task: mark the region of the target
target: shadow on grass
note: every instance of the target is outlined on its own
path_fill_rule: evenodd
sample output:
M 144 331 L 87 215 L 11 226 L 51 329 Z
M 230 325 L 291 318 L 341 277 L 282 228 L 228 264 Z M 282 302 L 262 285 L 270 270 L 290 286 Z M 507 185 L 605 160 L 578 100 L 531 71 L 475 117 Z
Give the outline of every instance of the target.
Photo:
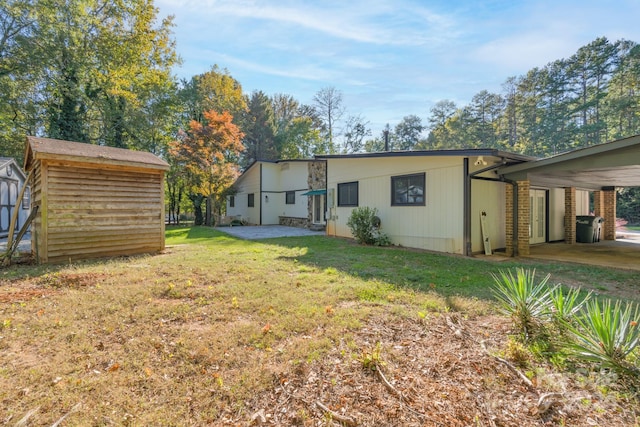
M 587 265 L 513 258 L 515 259 L 500 262 L 451 254 L 445 254 L 413 249 L 394 247 L 376 247 L 360 245 L 349 239 L 335 238 L 323 236 L 270 239 L 262 242 L 290 248 L 306 248 L 303 255 L 294 257 L 297 262 L 312 265 L 321 269 L 334 268 L 347 274 L 364 279 L 382 281 L 396 286 L 414 289 L 420 291 L 434 291 L 446 297 L 455 295 L 493 300 L 492 288 L 494 284 L 492 273 L 515 268 L 535 269 L 537 278 L 541 279 L 547 274 L 551 274 L 550 284 L 561 284 L 593 290 L 604 295 L 623 298 L 630 294 L 633 299 L 640 299 L 636 291 L 640 278 L 639 272 Z

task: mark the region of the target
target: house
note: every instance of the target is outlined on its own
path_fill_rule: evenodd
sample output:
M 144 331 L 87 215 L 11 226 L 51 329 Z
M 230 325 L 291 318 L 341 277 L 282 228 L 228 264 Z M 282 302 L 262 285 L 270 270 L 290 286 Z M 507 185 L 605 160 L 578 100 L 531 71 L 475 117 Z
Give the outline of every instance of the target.
M 576 244 L 576 216 L 593 214 L 604 219 L 601 239 L 615 240 L 616 203 L 616 189 L 621 187 L 640 186 L 640 135 L 577 150 L 542 159 L 488 149 L 391 152 L 317 156 L 327 162 L 327 235 L 352 237 L 346 224 L 352 209 L 360 205 L 378 209 L 383 231 L 389 236 L 393 244 L 436 251 L 467 255 L 501 249 L 509 256 L 529 254 L 531 245 L 559 241 Z
M 9 232 L 11 219 L 15 212 L 17 212 L 16 223 L 14 227 L 15 232 L 18 232 L 25 222 L 30 212 L 30 204 L 29 200 L 30 194 L 28 186 L 25 190 L 22 200 L 18 199 L 21 191 L 25 184 L 26 176 L 14 159 L 10 158 L 0 157 L 0 237 L 7 237 Z
M 236 181 L 233 186 L 235 194 L 227 197 L 227 216 L 237 217 L 250 224 L 257 225 L 283 225 L 308 228 L 324 229 L 325 223 L 326 178 L 325 161 L 308 159 L 302 160 L 294 160 L 264 161 L 256 161 L 249 166 Z
M 506 252 L 510 255 L 529 255 L 530 245 L 558 240 L 571 244 L 576 244 L 576 217 L 591 212 L 604 219 L 601 239 L 616 240 L 616 188 L 640 186 L 640 134 L 630 137 L 518 164 L 504 165 L 497 169 L 498 176 L 513 184 L 506 188 Z
M 31 173 L 31 208 L 39 207 L 32 226 L 31 242 L 39 263 L 72 261 L 80 259 L 157 252 L 164 249 L 164 175 L 169 165 L 151 153 L 46 138 L 28 137 L 25 156 L 25 170 Z
M 508 185 L 495 172 L 499 166 L 520 164 L 534 159 L 530 157 L 489 149 L 470 149 L 463 150 L 400 151 L 343 155 L 318 156 L 327 162 L 327 234 L 331 236 L 351 237 L 351 232 L 347 224 L 351 211 L 357 206 L 365 206 L 377 209 L 382 229 L 390 238 L 393 244 L 414 248 L 458 254 L 470 254 L 484 251 L 484 241 L 481 231 L 481 216 L 484 211 L 486 233 L 493 248 L 504 248 L 506 244 L 504 231 L 506 221 L 505 196 Z

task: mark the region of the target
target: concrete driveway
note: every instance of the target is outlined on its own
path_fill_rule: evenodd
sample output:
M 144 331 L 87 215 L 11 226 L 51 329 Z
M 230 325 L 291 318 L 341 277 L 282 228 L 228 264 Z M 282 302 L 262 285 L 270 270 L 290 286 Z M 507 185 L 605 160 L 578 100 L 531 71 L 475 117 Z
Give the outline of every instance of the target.
M 263 226 L 244 226 L 222 227 L 216 227 L 217 230 L 242 239 L 250 240 L 254 240 L 270 238 L 306 236 L 325 235 L 325 231 L 312 231 L 308 229 L 275 225 L 265 225 Z

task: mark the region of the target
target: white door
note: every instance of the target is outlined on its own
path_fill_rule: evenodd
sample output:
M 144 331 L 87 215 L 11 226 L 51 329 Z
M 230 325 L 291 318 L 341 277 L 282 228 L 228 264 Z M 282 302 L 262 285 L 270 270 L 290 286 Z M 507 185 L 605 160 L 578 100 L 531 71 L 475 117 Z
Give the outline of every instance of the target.
M 324 214 L 324 195 L 313 195 L 313 224 L 322 224 L 325 222 L 323 212 Z
M 530 191 L 530 244 L 545 243 L 546 241 L 546 190 L 534 189 Z

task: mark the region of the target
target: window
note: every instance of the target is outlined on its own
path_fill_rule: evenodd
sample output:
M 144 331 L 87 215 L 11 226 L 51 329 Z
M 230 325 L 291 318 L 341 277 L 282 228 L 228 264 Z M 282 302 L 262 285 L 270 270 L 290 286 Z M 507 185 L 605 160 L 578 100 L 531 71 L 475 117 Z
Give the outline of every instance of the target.
M 235 207 L 235 196 L 229 196 L 229 207 Z
M 338 199 L 338 206 L 343 206 L 347 207 L 352 206 L 358 206 L 358 182 L 352 182 L 348 183 L 342 183 L 337 185 Z
M 420 174 L 416 174 L 401 176 L 391 177 L 391 206 L 425 206 L 425 173 Z
M 295 191 L 287 191 L 286 194 L 286 204 L 295 204 Z
M 248 195 L 248 207 L 254 207 L 254 198 L 255 194 L 253 193 L 249 194 Z

